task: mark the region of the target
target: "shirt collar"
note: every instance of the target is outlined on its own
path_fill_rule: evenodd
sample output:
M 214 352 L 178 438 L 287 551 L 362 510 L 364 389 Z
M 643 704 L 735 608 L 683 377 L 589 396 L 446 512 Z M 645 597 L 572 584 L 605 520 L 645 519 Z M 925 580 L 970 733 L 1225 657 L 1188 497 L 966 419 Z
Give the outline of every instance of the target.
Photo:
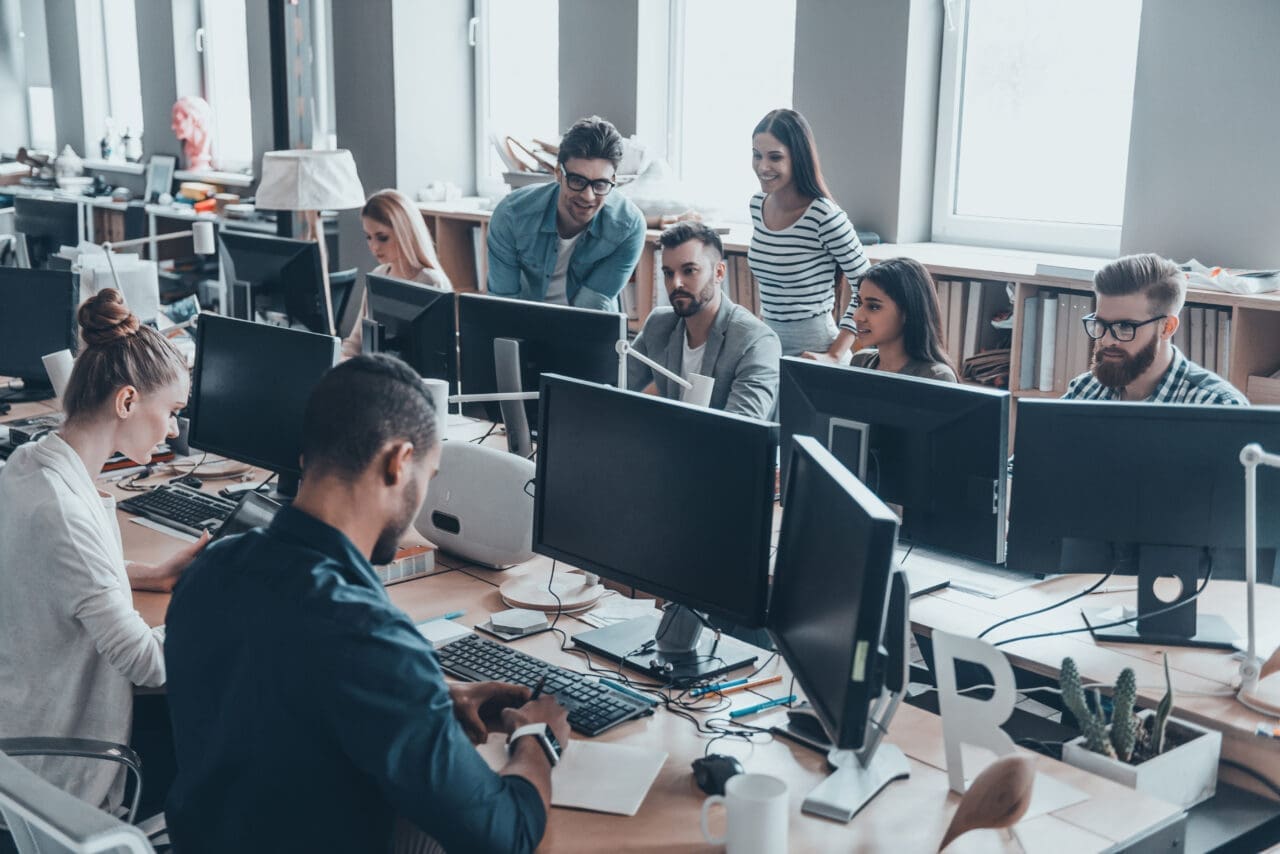
M 1150 400 L 1156 402 L 1162 402 L 1170 399 L 1178 382 L 1184 374 L 1182 369 L 1186 359 L 1175 345 L 1171 345 L 1173 355 L 1168 367 L 1158 383 Z
M 288 505 L 277 512 L 269 527 L 270 533 L 295 541 L 323 554 L 350 571 L 347 575 L 349 579 L 379 590 L 382 586 L 370 562 L 341 531 L 323 522 L 310 514 Z

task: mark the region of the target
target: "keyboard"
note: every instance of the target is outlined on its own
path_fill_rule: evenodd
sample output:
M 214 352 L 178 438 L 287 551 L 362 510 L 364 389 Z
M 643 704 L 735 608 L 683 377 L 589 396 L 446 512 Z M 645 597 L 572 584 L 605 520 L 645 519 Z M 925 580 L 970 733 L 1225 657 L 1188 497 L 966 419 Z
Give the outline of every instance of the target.
M 622 722 L 653 713 L 656 702 L 637 694 L 626 693 L 595 677 L 558 667 L 497 642 L 469 634 L 435 650 L 441 665 L 448 673 L 467 681 L 501 681 L 535 688 L 545 675 L 543 693 L 553 695 L 569 710 L 568 721 L 573 730 L 585 736 L 595 736 Z
M 182 486 L 169 484 L 160 486 L 122 501 L 118 504 L 119 508 L 183 532 L 198 536 L 206 530 L 215 531 L 235 509 L 237 503 Z

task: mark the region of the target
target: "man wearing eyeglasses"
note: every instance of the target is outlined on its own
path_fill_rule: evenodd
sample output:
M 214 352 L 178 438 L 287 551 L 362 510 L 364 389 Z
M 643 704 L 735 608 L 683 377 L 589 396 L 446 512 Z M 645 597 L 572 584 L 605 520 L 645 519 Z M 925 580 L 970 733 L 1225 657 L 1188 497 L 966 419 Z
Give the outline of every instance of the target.
M 577 121 L 560 141 L 555 182 L 517 189 L 504 198 L 494 210 L 488 233 L 488 290 L 491 294 L 604 310 L 616 310 L 618 294 L 629 279 L 644 247 L 644 216 L 635 204 L 615 192 L 617 169 L 622 157 L 622 138 L 612 123 L 595 116 Z
M 1187 290 L 1185 277 L 1172 262 L 1151 253 L 1123 257 L 1101 268 L 1095 275 L 1096 311 L 1083 319 L 1084 331 L 1094 343 L 1090 371 L 1072 380 L 1063 399 L 1144 401 L 1162 403 L 1249 405 L 1243 394 L 1221 377 L 1188 359 L 1172 343 Z

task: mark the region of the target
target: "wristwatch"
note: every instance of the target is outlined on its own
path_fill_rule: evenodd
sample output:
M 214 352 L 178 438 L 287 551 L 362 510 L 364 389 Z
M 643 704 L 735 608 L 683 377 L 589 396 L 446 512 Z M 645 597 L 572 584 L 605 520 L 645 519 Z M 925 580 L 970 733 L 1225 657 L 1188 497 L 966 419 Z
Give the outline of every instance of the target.
M 549 725 L 540 722 L 525 725 L 518 728 L 511 733 L 507 740 L 508 755 L 513 754 L 517 740 L 525 737 L 531 737 L 535 739 L 545 754 L 552 768 L 558 764 L 561 751 L 561 746 Z

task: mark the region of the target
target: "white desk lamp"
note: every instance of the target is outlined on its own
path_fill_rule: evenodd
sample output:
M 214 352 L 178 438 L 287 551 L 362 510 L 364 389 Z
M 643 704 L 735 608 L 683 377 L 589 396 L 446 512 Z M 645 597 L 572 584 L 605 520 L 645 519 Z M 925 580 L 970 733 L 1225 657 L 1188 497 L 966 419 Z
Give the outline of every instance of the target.
M 1245 473 L 1245 561 L 1247 592 L 1247 648 L 1240 669 L 1241 682 L 1237 698 L 1247 708 L 1272 717 L 1280 717 L 1280 704 L 1261 698 L 1257 693 L 1259 682 L 1280 668 L 1275 653 L 1264 663 L 1257 654 L 1255 597 L 1257 570 L 1257 469 L 1260 464 L 1280 469 L 1280 455 L 1265 452 L 1258 443 L 1250 443 L 1241 450 L 1239 458 Z
M 714 387 L 714 378 L 696 373 L 692 374 L 692 381 L 683 378 L 641 353 L 633 349 L 628 341 L 622 340 L 617 342 L 616 349 L 620 356 L 633 358 L 685 389 L 686 395 L 683 401 L 706 408 L 710 406 L 711 395 Z
M 319 220 L 320 211 L 360 208 L 365 204 L 365 194 L 357 173 L 355 161 L 348 150 L 314 150 L 300 149 L 266 152 L 263 156 L 261 177 L 255 199 L 257 209 L 304 212 L 307 229 L 303 238 L 319 242 L 326 315 L 330 335 L 336 334 L 336 329 L 329 281 L 327 249 Z
M 216 253 L 213 222 L 208 220 L 196 220 L 189 231 L 167 233 L 155 236 L 115 242 L 108 241 L 100 244 L 105 252 L 115 288 L 123 292 L 113 260 L 114 250 L 151 244 L 179 238 L 192 237 L 194 252 L 199 255 L 212 255 Z

